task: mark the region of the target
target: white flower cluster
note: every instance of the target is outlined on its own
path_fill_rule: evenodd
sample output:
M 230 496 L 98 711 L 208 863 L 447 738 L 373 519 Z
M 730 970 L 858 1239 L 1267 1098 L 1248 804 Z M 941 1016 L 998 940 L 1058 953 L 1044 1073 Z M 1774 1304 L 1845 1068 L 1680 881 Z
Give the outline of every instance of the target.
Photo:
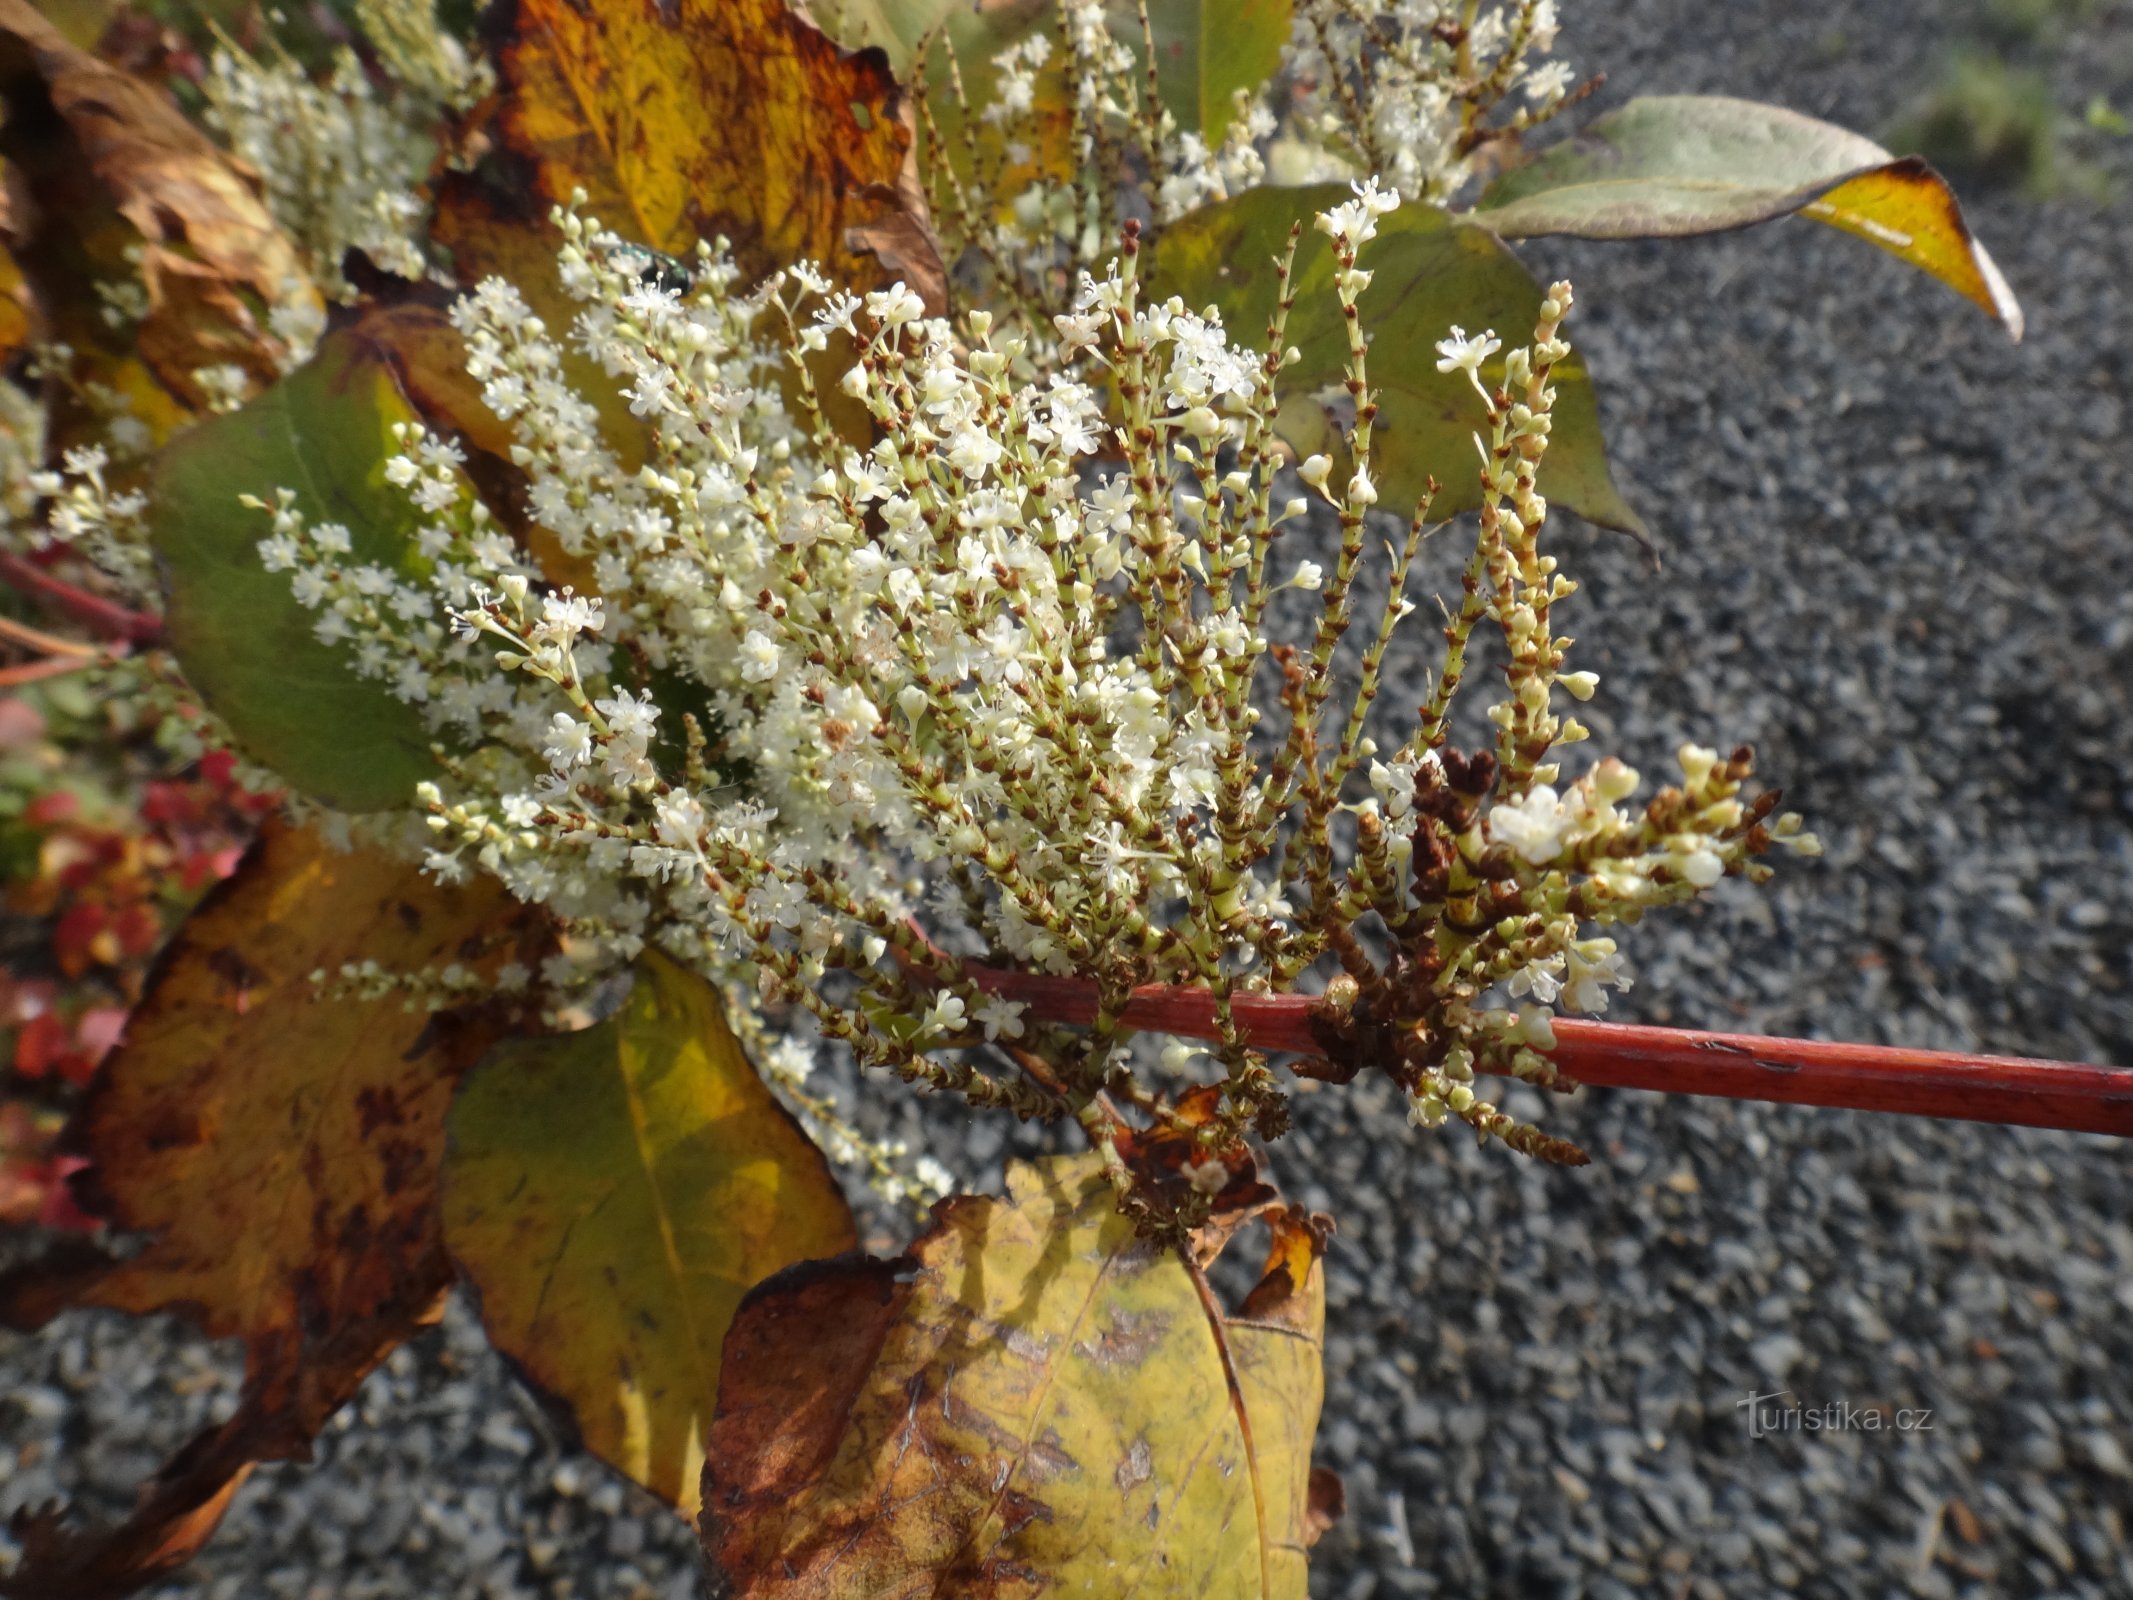
M 943 137 L 924 90 L 920 108 L 929 140 L 924 174 L 948 256 L 972 258 L 986 282 L 988 303 L 1004 316 L 1017 317 L 1031 351 L 1050 358 L 1051 319 L 1064 311 L 1080 272 L 1099 266 L 1112 247 L 1117 226 L 1140 193 L 1160 223 L 1265 181 L 1264 152 L 1278 125 L 1263 95 L 1239 91 L 1223 136 L 1212 144 L 1199 132 L 1180 129 L 1174 115 L 1150 90 L 1149 77 L 1104 0 L 1055 0 L 1049 29 L 1029 33 L 992 57 L 992 91 L 980 107 L 965 100 L 959 70 L 948 79 L 958 116 L 984 130 L 985 138 L 963 147 Z M 1072 123 L 1062 147 L 1049 107 L 1064 99 Z
M 435 131 L 443 109 L 471 103 L 487 80 L 458 43 L 441 30 L 429 0 L 362 0 L 358 15 L 396 83 L 382 90 L 351 48 L 338 51 L 328 78 L 319 82 L 274 40 L 264 61 L 224 37 L 202 82 L 205 121 L 260 178 L 269 211 L 297 247 L 313 280 L 329 297 L 344 298 L 352 292 L 341 270 L 346 251 L 359 248 L 383 269 L 416 280 L 428 272 L 422 244 L 428 222 L 424 185 L 437 155 Z M 277 326 L 276 333 L 296 344 L 295 331 Z
M 486 61 L 474 59 L 464 45 L 443 28 L 434 0 L 355 0 L 355 18 L 392 81 L 438 108 L 460 111 L 468 109 L 494 86 L 494 74 Z
M 554 552 L 546 577 L 468 492 L 454 448 L 409 429 L 388 471 L 422 516 L 414 551 L 398 568 L 357 561 L 345 529 L 306 525 L 285 495 L 259 548 L 362 671 L 426 712 L 440 737 L 446 776 L 424 790 L 441 875 L 481 868 L 562 917 L 567 944 L 542 981 L 566 986 L 631 958 L 648 940 L 711 970 L 743 970 L 875 1066 L 1029 1116 L 1073 1112 L 1099 1132 L 1120 1097 L 1155 1106 L 1123 1070 L 1125 995 L 1146 982 L 1203 986 L 1215 995 L 1228 1106 L 1222 1137 L 1281 1126 L 1281 1092 L 1229 1012 L 1239 990 L 1286 990 L 1327 957 L 1350 974 L 1425 1122 L 1453 1115 L 1542 1154 L 1553 1147 L 1473 1095 L 1475 1071 L 1547 1077 L 1548 1006 L 1597 1009 L 1621 978 L 1612 941 L 1586 930 L 1698 892 L 1774 839 L 1737 795 L 1747 762 L 1684 752 L 1685 782 L 1633 817 L 1616 810 L 1637 780 L 1611 761 L 1564 787 L 1551 751 L 1584 731 L 1552 710 L 1553 689 L 1589 696 L 1592 676 L 1565 672 L 1547 609 L 1573 589 L 1535 545 L 1547 511 L 1533 484 L 1546 445 L 1569 288 L 1551 290 L 1535 338 L 1484 381 L 1494 335 L 1444 344 L 1490 399 L 1486 503 L 1445 669 L 1413 735 L 1382 760 L 1363 727 L 1424 519 L 1411 522 L 1353 698 L 1335 705 L 1333 670 L 1373 504 L 1366 336 L 1349 315 L 1358 416 L 1345 488 L 1315 459 L 1301 473 L 1339 514 L 1338 559 L 1276 577 L 1271 546 L 1305 501 L 1277 502 L 1276 380 L 1284 350 L 1238 347 L 1218 321 L 1141 290 L 1137 232 L 1056 318 L 1042 347 L 980 310 L 953 327 L 901 286 L 858 298 L 800 267 L 743 294 L 722 251 L 706 248 L 684 273 L 563 213 L 562 279 L 583 307 L 570 339 L 615 385 L 607 407 L 571 389 L 557 338 L 506 284 L 485 283 L 454 312 L 491 408 L 513 425 L 534 519 Z M 1496 752 L 1468 757 L 1446 747 L 1446 718 L 1471 628 L 1490 617 L 1511 649 Z M 1073 1032 L 986 988 L 985 968 L 1089 979 L 1098 993 L 1094 1026 Z M 1357 252 L 1399 197 L 1371 182 L 1319 220 L 1338 258 L 1333 290 L 1351 312 L 1368 281 Z M 840 387 L 867 411 L 871 432 L 839 434 L 806 364 L 836 334 L 858 352 Z M 1288 587 L 1317 591 L 1323 606 L 1304 649 L 1269 644 L 1268 601 Z M 1405 954 L 1387 971 L 1370 963 L 1353 929 L 1375 916 Z M 1352 863 L 1338 866 L 1334 827 L 1353 817 Z
M 154 603 L 158 589 L 145 527 L 146 498 L 139 490 L 119 489 L 108 474 L 113 460 L 101 445 L 85 445 L 64 451 L 59 470 L 35 470 L 26 477 L 30 493 L 48 503 L 44 523 L 19 525 L 14 529 L 26 548 L 74 547 L 110 580 L 128 603 Z
M 1535 128 L 1566 106 L 1574 75 L 1562 61 L 1537 61 L 1553 47 L 1558 29 L 1555 0 L 1497 0 L 1487 5 L 1455 0 L 1299 0 L 1285 71 L 1296 90 L 1291 115 L 1296 125 L 1345 160 L 1384 176 L 1410 196 L 1441 203 L 1455 197 L 1474 174 L 1477 153 L 1491 140 Z M 1506 103 L 1514 107 L 1507 115 L 1491 116 Z

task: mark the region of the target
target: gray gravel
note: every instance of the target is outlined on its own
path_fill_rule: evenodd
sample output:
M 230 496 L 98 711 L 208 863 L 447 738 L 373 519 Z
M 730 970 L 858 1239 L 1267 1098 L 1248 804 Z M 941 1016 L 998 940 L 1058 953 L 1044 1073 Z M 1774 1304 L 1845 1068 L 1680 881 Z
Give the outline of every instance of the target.
M 1620 473 L 1663 545 L 1657 576 L 1618 538 L 1567 533 L 1585 663 L 1603 672 L 1594 743 L 1656 774 L 1681 739 L 1749 743 L 1831 845 L 1828 858 L 1631 934 L 1638 984 L 1621 1011 L 1640 1020 L 2133 1062 L 2133 581 L 2129 145 L 2118 145 L 2111 201 L 1976 196 L 1971 212 L 2030 312 L 2030 339 L 2013 348 L 1965 305 L 1860 244 L 1802 223 L 1674 246 L 1547 246 L 1531 255 L 1577 280 Z M 1347 1477 L 1351 1515 L 1322 1548 L 1313 1593 L 1343 1600 L 1412 1595 L 2133 1595 L 2133 1155 L 2107 1140 L 1596 1092 L 1532 1111 L 1595 1151 L 1594 1167 L 1559 1173 L 1407 1130 L 1383 1091 L 1311 1094 L 1274 1165 L 1291 1190 L 1342 1220 L 1330 1271 L 1329 1410 L 1319 1454 Z M 695 1595 L 688 1531 L 556 1440 L 457 1306 L 443 1328 L 397 1355 L 321 1442 L 315 1466 L 264 1469 L 242 1494 L 202 1568 L 163 1596 Z M 1619 92 L 1716 91 L 1768 98 L 1870 130 L 1925 81 L 1958 13 L 1926 2 L 1649 0 L 1569 9 L 1576 62 L 1609 67 Z M 78 1315 L 40 1340 L 0 1340 L 0 1511 L 65 1491 L 105 1511 L 233 1392 L 231 1366 L 175 1324 Z M 2133 9 L 2094 6 L 2058 66 L 2060 104 L 2133 103 Z M 1805 1404 L 1888 1408 L 1882 1429 L 1750 1439 L 1740 1400 L 1780 1389 Z M 989 1177 L 1012 1131 L 899 1101 L 883 1114 Z M 1930 1428 L 1896 1432 L 1894 1408 L 1931 1408 Z

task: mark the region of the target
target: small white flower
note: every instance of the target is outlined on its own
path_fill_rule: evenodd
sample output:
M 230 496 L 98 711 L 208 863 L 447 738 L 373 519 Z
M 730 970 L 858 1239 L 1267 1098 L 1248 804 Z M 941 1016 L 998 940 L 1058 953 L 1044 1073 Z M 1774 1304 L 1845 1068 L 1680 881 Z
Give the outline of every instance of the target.
M 1315 224 L 1318 229 L 1352 248 L 1370 241 L 1375 235 L 1376 220 L 1398 208 L 1401 198 L 1397 190 L 1380 191 L 1376 176 L 1350 185 L 1355 199 L 1319 214 Z
M 1230 1174 L 1222 1161 L 1210 1153 L 1198 1161 L 1186 1164 L 1183 1169 L 1184 1175 L 1195 1190 L 1204 1195 L 1216 1195 L 1228 1184 Z
M 1487 822 L 1488 836 L 1534 865 L 1546 865 L 1558 855 L 1573 819 L 1562 805 L 1556 790 L 1550 785 L 1537 785 L 1518 802 L 1491 806 Z
M 1437 342 L 1436 347 L 1440 357 L 1435 368 L 1442 374 L 1463 370 L 1478 387 L 1480 366 L 1502 346 L 1492 328 L 1470 338 L 1459 325 L 1452 325 L 1450 337 Z
M 975 1019 L 984 1029 L 987 1040 L 995 1041 L 1002 1037 L 1021 1038 L 1026 1030 L 1021 1016 L 1027 1008 L 1025 1003 L 1012 1001 L 999 996 L 992 996 L 975 1012 Z
M 923 1037 L 944 1037 L 960 1032 L 966 1024 L 966 1009 L 964 1001 L 959 997 L 946 992 L 939 992 L 921 1022 Z
M 1681 877 L 1700 890 L 1714 886 L 1724 874 L 1725 866 L 1721 856 L 1709 847 L 1701 847 L 1672 858 L 1672 864 Z
M 563 712 L 556 712 L 550 721 L 548 738 L 543 753 L 557 770 L 568 771 L 583 765 L 590 760 L 592 749 L 592 728 Z
M 1517 1031 L 1525 1042 L 1540 1050 L 1552 1050 L 1557 1044 L 1552 1015 L 1545 1007 L 1538 1005 L 1527 1005 L 1519 1008 Z
M 759 630 L 751 629 L 744 638 L 740 647 L 740 675 L 745 682 L 764 682 L 776 677 L 780 668 L 781 659 L 776 643 Z

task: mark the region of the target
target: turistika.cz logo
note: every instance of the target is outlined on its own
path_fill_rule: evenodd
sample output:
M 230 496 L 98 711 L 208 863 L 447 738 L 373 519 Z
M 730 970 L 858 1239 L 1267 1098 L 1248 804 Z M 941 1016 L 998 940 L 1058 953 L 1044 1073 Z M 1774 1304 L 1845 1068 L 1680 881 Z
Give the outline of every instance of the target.
M 1749 1437 L 1757 1439 L 1779 1434 L 1854 1432 L 1887 1432 L 1908 1433 L 1932 1430 L 1933 1408 L 1892 1408 L 1875 1405 L 1859 1405 L 1847 1400 L 1834 1400 L 1810 1407 L 1793 1398 L 1791 1391 L 1778 1391 L 1766 1394 L 1752 1393 L 1735 1405 L 1746 1413 Z

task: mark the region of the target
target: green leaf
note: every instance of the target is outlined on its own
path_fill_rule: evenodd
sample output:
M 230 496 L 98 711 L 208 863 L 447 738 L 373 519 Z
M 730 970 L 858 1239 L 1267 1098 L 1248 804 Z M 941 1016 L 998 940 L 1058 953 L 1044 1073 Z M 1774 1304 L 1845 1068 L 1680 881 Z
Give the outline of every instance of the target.
M 1149 0 L 1150 31 L 1155 43 L 1158 81 L 1165 102 L 1183 130 L 1200 132 L 1211 147 L 1222 139 L 1232 118 L 1235 91 L 1257 89 L 1274 74 L 1291 30 L 1294 0 Z
M 1862 237 L 1955 288 L 2021 338 L 2023 313 L 1986 249 L 1973 238 L 1951 189 L 1918 157 L 1898 159 L 1864 136 L 1782 108 L 1727 97 L 1665 96 L 1634 100 L 1498 179 L 1477 201 L 1474 216 L 1507 238 L 1555 234 L 1608 239 L 1685 236 L 1737 228 L 1797 212 Z
M 1543 289 L 1495 234 L 1438 208 L 1409 204 L 1382 220 L 1361 261 L 1375 278 L 1360 300 L 1361 320 L 1373 344 L 1367 377 L 1380 398 L 1371 451 L 1383 507 L 1404 514 L 1419 501 L 1432 474 L 1440 483 L 1431 518 L 1440 520 L 1478 506 L 1481 484 L 1472 438 L 1485 424 L 1485 408 L 1462 374 L 1437 372 L 1433 346 L 1455 323 L 1473 332 L 1492 327 L 1510 346 L 1527 337 L 1537 317 Z M 1304 356 L 1284 377 L 1291 394 L 1340 386 L 1347 357 L 1346 331 L 1332 283 L 1334 261 L 1329 240 L 1309 225 L 1315 214 L 1349 197 L 1341 185 L 1260 189 L 1191 213 L 1165 229 L 1155 250 L 1155 291 L 1181 294 L 1191 307 L 1218 306 L 1234 338 L 1261 338 L 1279 293 L 1277 265 L 1293 222 L 1303 219 L 1287 338 Z M 1644 537 L 1644 524 L 1618 493 L 1609 473 L 1590 373 L 1576 353 L 1555 369 L 1558 395 L 1553 432 L 1538 484 L 1550 501 L 1593 522 Z M 1323 447 L 1308 435 L 1323 428 L 1314 408 L 1291 402 L 1283 407 L 1282 430 L 1299 449 Z M 1484 369 L 1485 381 L 1502 377 L 1502 355 Z
M 831 4 L 813 9 L 814 19 L 830 36 L 850 49 L 873 45 L 884 50 L 898 79 L 908 81 L 916 64 L 919 44 L 938 28 L 951 11 L 971 9 L 967 0 L 959 7 L 956 0 L 831 0 Z
M 384 481 L 383 466 L 395 450 L 391 427 L 414 418 L 389 369 L 367 342 L 345 331 L 328 337 L 310 362 L 234 413 L 208 419 L 178 437 L 159 459 L 151 489 L 151 539 L 166 568 L 168 631 L 188 679 L 252 755 L 304 793 L 343 810 L 361 812 L 404 805 L 414 785 L 435 773 L 431 736 L 419 711 L 355 672 L 349 647 L 322 645 L 311 632 L 315 616 L 293 598 L 287 575 L 267 571 L 255 546 L 271 530 L 267 517 L 238 504 L 245 493 L 271 502 L 278 488 L 291 489 L 307 521 L 342 523 L 352 535 L 354 561 L 377 563 L 413 576 L 420 559 L 412 540 L 420 516 L 405 494 Z
M 719 1379 L 721 1347 L 735 1309 L 749 1287 L 794 1262 L 838 1254 L 854 1246 L 854 1220 L 821 1154 L 765 1087 L 730 1033 L 711 985 L 659 954 L 646 954 L 623 1013 L 583 1032 L 503 1045 L 470 1075 L 450 1115 L 444 1203 L 445 1242 L 477 1290 L 490 1339 L 530 1380 L 569 1406 L 587 1448 L 693 1516 Z

